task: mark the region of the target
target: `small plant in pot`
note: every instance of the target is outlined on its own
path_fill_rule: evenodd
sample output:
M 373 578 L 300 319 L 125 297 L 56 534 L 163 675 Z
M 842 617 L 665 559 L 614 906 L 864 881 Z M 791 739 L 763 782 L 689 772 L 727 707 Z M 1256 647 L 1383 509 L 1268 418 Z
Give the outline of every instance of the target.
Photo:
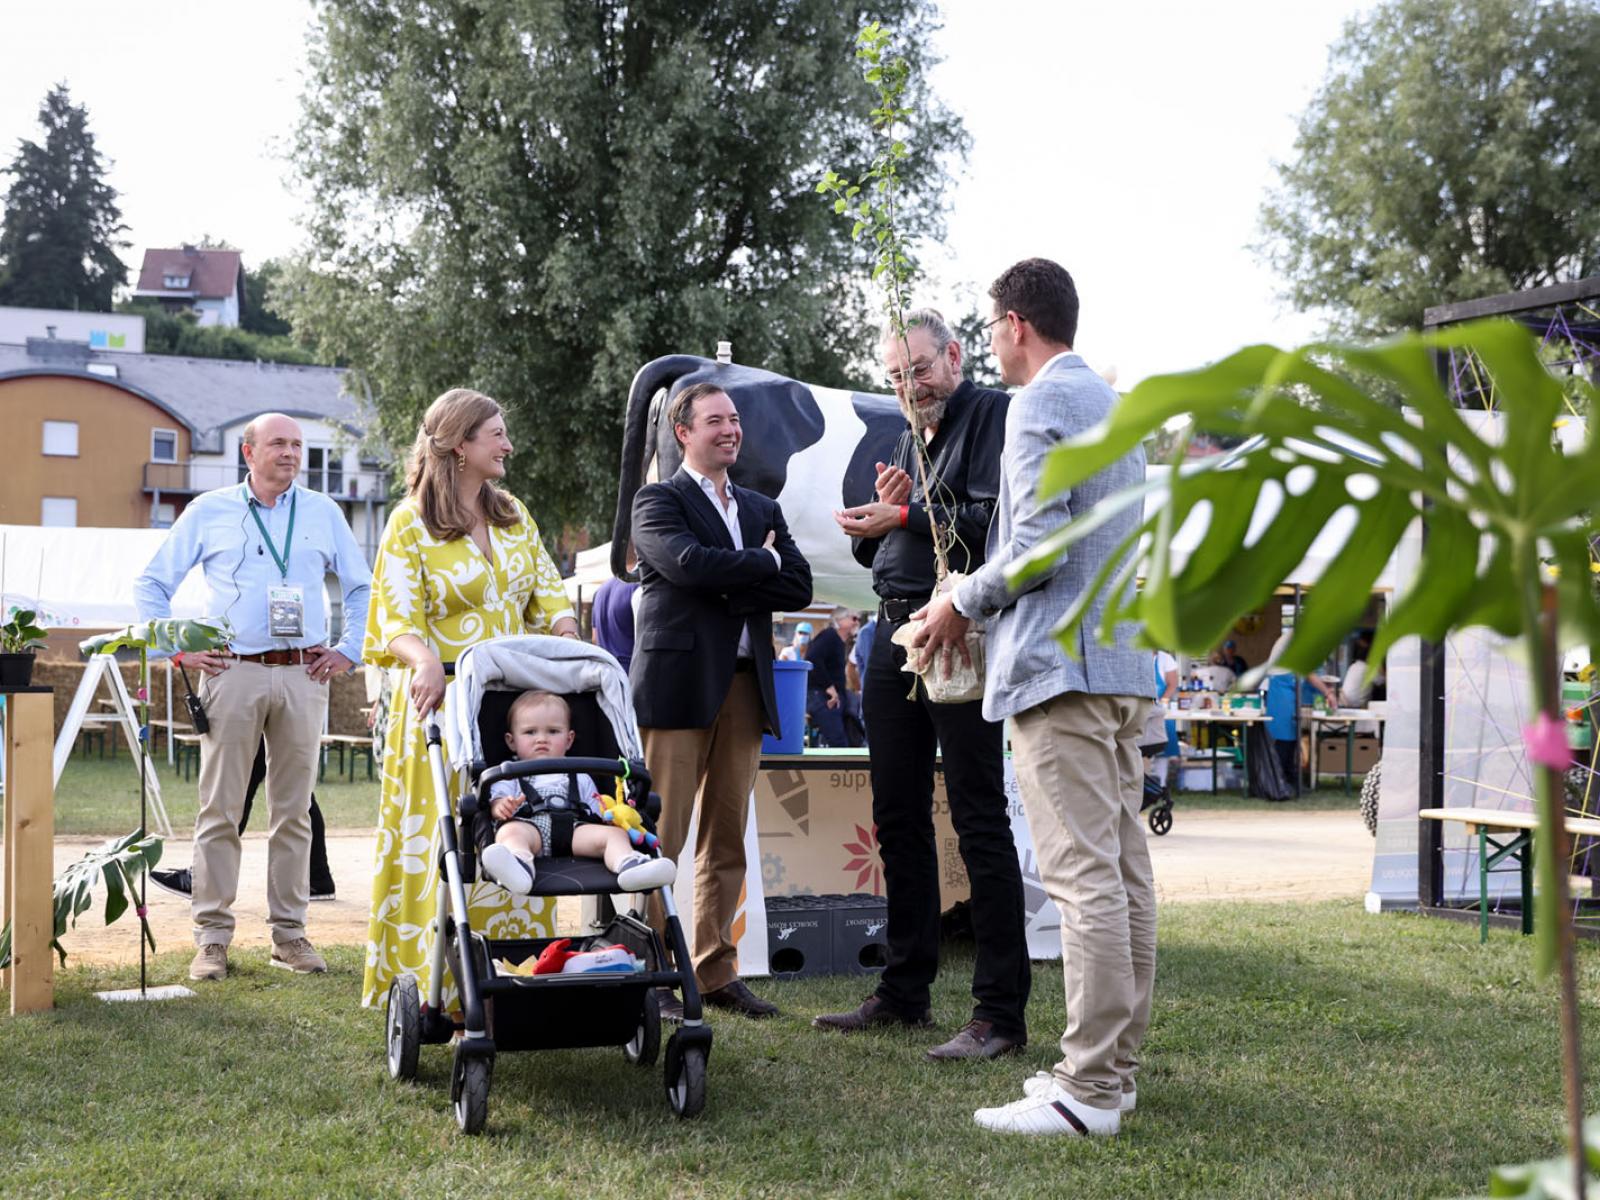
M 27 687 L 31 680 L 36 647 L 44 643 L 47 633 L 35 623 L 37 614 L 34 610 L 13 608 L 5 624 L 0 624 L 0 688 L 14 688 Z

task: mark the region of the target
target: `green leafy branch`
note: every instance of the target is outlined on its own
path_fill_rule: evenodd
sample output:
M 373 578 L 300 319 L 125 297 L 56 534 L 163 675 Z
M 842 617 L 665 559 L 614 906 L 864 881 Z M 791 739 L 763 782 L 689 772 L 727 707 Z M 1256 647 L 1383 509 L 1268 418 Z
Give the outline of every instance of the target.
M 0 653 L 23 653 L 46 641 L 46 631 L 37 625 L 38 613 L 33 610 L 13 608 L 8 621 L 0 626 Z
M 896 206 L 903 186 L 899 169 L 910 153 L 899 132 L 915 114 L 905 105 L 911 69 L 905 57 L 889 53 L 892 34 L 877 21 L 863 27 L 856 38 L 856 59 L 864 65 L 864 79 L 877 90 L 877 102 L 870 111 L 870 124 L 881 146 L 859 181 L 854 183 L 830 169 L 815 187 L 819 194 L 834 196 L 833 211 L 852 220 L 852 240 L 869 239 L 873 264 L 870 278 L 885 289 L 886 309 L 897 333 L 904 336 L 904 317 L 909 305 L 909 289 L 918 269 L 896 222 Z

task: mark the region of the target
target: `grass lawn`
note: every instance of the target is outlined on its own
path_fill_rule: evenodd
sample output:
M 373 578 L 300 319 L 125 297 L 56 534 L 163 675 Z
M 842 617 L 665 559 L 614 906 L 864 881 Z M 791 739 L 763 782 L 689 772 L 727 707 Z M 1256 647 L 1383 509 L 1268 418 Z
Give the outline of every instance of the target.
M 1562 1138 L 1555 987 L 1533 984 L 1529 942 L 1502 932 L 1481 948 L 1472 926 L 1405 916 L 1370 917 L 1351 902 L 1305 906 L 1181 905 L 1164 911 L 1156 1005 L 1137 1111 L 1114 1141 L 1077 1144 L 986 1135 L 970 1122 L 972 1107 L 1016 1098 L 1024 1075 L 1048 1066 L 1063 1016 L 1059 969 L 1039 964 L 1030 1011 L 1034 1042 L 1023 1056 L 981 1065 L 936 1066 L 921 1060 L 927 1034 L 824 1035 L 807 1027 L 811 1014 L 856 1004 L 869 984 L 855 977 L 761 985 L 785 1010 L 770 1023 L 716 1017 L 706 1114 L 687 1124 L 670 1116 L 657 1073 L 627 1066 L 616 1049 L 504 1055 L 496 1063 L 486 1136 L 460 1137 L 448 1109 L 448 1051 L 424 1046 L 419 1084 L 394 1085 L 384 1072 L 380 1013 L 355 1007 L 360 951 L 335 950 L 329 976 L 300 978 L 266 968 L 264 952 L 240 954 L 233 976 L 188 1001 L 102 1006 L 89 992 L 131 983 L 129 970 L 66 972 L 53 1013 L 0 1022 L 0 1163 L 6 1196 L 646 1196 L 1443 1197 L 1484 1192 L 1490 1166 L 1553 1154 Z M 935 992 L 935 1016 L 946 1031 L 966 1016 L 970 954 L 954 954 Z M 1580 946 L 1580 995 L 1595 996 L 1600 956 Z M 155 981 L 179 979 L 186 955 L 157 959 Z M 1583 1013 L 1591 1048 L 1600 1034 L 1592 1004 Z
M 139 764 L 123 750 L 115 759 L 75 756 L 66 765 L 55 796 L 55 833 L 118 836 L 138 826 Z M 365 762 L 358 763 L 354 784 L 338 775 L 338 758 L 331 759 L 325 779 L 314 789 L 328 828 L 374 828 L 378 806 L 378 780 L 367 781 Z M 192 832 L 198 808 L 198 782 L 193 771 L 187 782 L 160 758 L 152 760 L 168 815 L 178 836 L 187 838 Z M 257 793 L 259 813 L 252 811 L 252 827 L 266 831 L 265 790 Z

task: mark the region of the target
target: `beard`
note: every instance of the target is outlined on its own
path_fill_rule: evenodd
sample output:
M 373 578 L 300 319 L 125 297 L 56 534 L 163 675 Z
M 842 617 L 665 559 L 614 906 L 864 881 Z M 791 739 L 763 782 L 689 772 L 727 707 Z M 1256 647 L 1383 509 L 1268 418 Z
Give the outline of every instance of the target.
M 900 399 L 900 406 L 903 414 L 912 428 L 919 432 L 927 428 L 939 425 L 946 413 L 949 398 L 948 394 L 935 396 L 932 392 L 919 391 L 916 398 L 921 403 L 913 404 L 904 399 Z

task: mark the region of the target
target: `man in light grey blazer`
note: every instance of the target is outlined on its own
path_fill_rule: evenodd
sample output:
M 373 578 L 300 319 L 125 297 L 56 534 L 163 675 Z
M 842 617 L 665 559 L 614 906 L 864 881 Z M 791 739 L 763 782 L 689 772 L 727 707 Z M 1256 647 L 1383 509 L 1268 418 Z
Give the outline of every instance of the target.
M 1050 260 L 1027 259 L 1006 270 L 992 286 L 991 344 L 1006 384 L 1025 386 L 1012 397 L 1006 423 L 999 499 L 984 567 L 919 613 L 924 653 L 950 654 L 976 619 L 988 627 L 985 718 L 1011 719 L 1013 759 L 1045 889 L 1060 909 L 1067 1016 L 1060 1063 L 1024 1082 L 1022 1100 L 975 1112 L 976 1123 L 988 1129 L 1039 1135 L 1110 1135 L 1119 1132 L 1121 1114 L 1134 1110 L 1138 1051 L 1148 1025 L 1155 963 L 1154 887 L 1144 830 L 1139 818 L 1142 765 L 1138 746 L 1154 689 L 1153 655 L 1132 645 L 1132 629 L 1118 629 L 1114 645 L 1101 645 L 1094 635 L 1106 598 L 1096 598 L 1070 658 L 1051 632 L 1139 519 L 1133 509 L 1072 548 L 1047 576 L 1018 594 L 1009 588 L 1003 571 L 1050 533 L 1091 511 L 1099 500 L 1144 480 L 1144 454 L 1138 449 L 1068 492 L 1041 502 L 1035 493 L 1045 458 L 1058 442 L 1095 426 L 1118 400 L 1115 392 L 1072 351 L 1079 305 L 1070 274 Z

